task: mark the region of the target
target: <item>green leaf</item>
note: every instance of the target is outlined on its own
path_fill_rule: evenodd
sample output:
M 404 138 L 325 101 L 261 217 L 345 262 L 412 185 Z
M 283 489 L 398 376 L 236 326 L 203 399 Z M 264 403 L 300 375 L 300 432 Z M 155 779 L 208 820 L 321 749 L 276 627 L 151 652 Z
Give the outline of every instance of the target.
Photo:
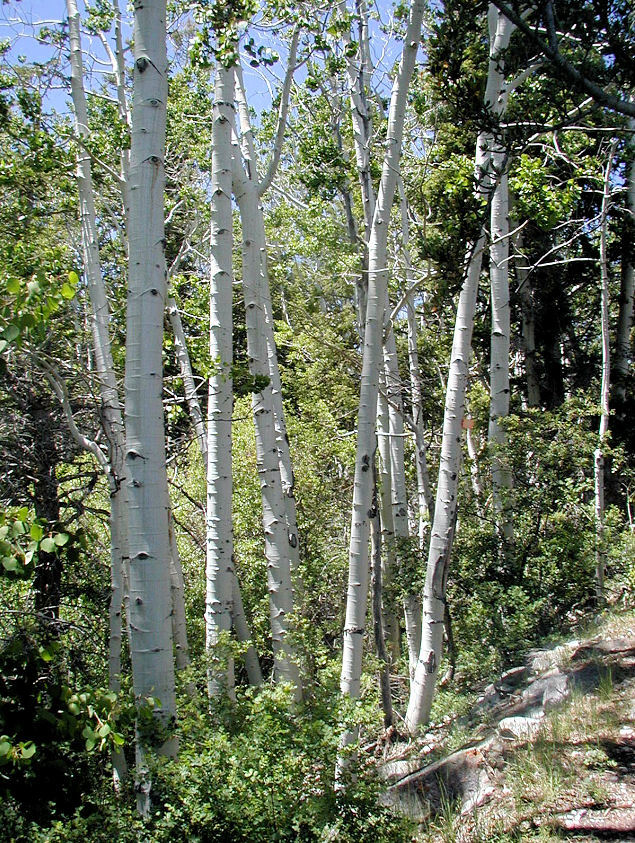
M 69 271 L 68 276 L 68 280 L 69 284 L 73 287 L 77 287 L 79 283 L 79 278 L 78 274 L 74 271 Z
M 125 742 L 124 737 L 120 733 L 112 732 L 111 736 L 112 738 L 112 742 L 117 746 L 123 746 Z
M 27 519 L 29 515 L 29 511 L 28 507 L 21 507 L 18 511 L 17 515 L 17 519 L 23 521 Z
M 75 289 L 71 285 L 66 282 L 62 283 L 61 293 L 64 299 L 70 300 L 75 297 Z
M 7 326 L 4 330 L 3 337 L 8 343 L 12 342 L 19 337 L 20 333 L 18 326 L 12 323 Z
M 20 746 L 20 754 L 23 759 L 30 759 L 35 754 L 36 750 L 36 745 L 30 741 Z
M 6 288 L 9 293 L 16 295 L 20 292 L 20 283 L 19 279 L 11 277 L 7 282 Z
M 38 542 L 42 539 L 44 535 L 44 531 L 41 525 L 35 523 L 31 525 L 30 532 L 30 536 L 33 540 Z
M 12 747 L 11 743 L 3 737 L 0 741 L 0 756 L 6 756 L 10 751 Z
M 41 659 L 46 663 L 48 663 L 52 661 L 53 657 L 51 653 L 46 649 L 44 648 L 40 648 L 39 653 Z
M 64 533 L 60 533 L 54 536 L 54 540 L 55 544 L 59 547 L 64 546 L 69 540 L 69 535 Z
M 2 564 L 5 570 L 9 572 L 16 572 L 19 568 L 17 560 L 13 557 L 4 557 L 2 560 Z
M 52 552 L 56 549 L 56 545 L 53 539 L 48 536 L 41 541 L 40 545 L 40 549 L 48 553 Z
M 98 731 L 98 735 L 102 738 L 104 738 L 111 732 L 111 728 L 109 724 L 107 723 L 106 723 L 102 725 Z

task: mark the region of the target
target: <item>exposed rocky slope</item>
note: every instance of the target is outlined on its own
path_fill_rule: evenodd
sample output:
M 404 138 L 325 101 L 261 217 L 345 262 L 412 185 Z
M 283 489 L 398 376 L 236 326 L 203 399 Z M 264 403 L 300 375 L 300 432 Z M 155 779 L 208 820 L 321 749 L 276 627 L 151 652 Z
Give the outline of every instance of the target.
M 632 612 L 607 626 L 599 635 L 531 653 L 526 663 L 506 672 L 483 692 L 469 713 L 453 723 L 469 730 L 474 738 L 455 752 L 429 763 L 440 752 L 440 734 L 431 732 L 418 743 L 387 758 L 382 770 L 388 784 L 383 801 L 421 822 L 421 840 L 493 841 L 571 839 L 584 840 L 635 840 L 635 616 Z

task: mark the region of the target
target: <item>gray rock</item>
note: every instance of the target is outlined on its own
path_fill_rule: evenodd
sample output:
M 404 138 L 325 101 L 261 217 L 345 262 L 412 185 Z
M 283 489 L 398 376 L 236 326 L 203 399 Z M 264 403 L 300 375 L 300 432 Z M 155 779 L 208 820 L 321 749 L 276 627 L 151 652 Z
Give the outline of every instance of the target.
M 543 710 L 548 711 L 560 705 L 570 696 L 571 692 L 568 675 L 560 674 L 549 678 L 548 677 L 546 686 L 543 695 L 542 702 Z
M 508 717 L 501 720 L 498 725 L 498 730 L 501 737 L 522 740 L 532 740 L 538 733 L 542 725 L 542 720 L 537 717 L 525 717 L 517 716 L 515 717 Z
M 464 811 L 470 810 L 486 801 L 493 791 L 493 784 L 485 760 L 484 751 L 487 746 L 487 742 L 476 746 L 460 750 L 447 757 L 412 774 L 392 785 L 382 797 L 382 803 L 394 807 L 408 816 L 423 819 L 431 813 L 439 813 L 448 802 L 458 802 Z

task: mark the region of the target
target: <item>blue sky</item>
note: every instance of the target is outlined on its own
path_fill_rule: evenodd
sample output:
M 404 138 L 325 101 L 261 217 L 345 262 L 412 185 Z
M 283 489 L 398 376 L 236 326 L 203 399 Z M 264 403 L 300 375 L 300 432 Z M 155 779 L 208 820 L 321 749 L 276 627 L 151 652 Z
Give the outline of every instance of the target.
M 42 25 L 51 25 L 64 19 L 66 15 L 66 0 L 10 0 L 5 4 L 0 5 L 0 40 L 10 40 L 12 46 L 9 58 L 11 63 L 16 63 L 21 55 L 28 61 L 44 61 L 52 55 L 52 46 L 38 43 L 36 35 Z M 270 90 L 262 76 L 247 67 L 244 71 L 251 104 L 257 109 L 266 108 L 270 105 Z M 376 60 L 382 58 L 385 66 L 390 68 L 400 50 L 400 45 L 395 42 L 389 43 L 384 54 L 385 43 L 382 36 L 371 38 L 371 46 L 376 49 Z M 65 111 L 69 108 L 68 97 L 63 85 L 51 92 L 48 97 L 49 106 L 58 111 Z M 84 36 L 84 49 L 91 49 L 95 56 L 104 58 L 103 48 L 97 39 L 90 41 Z M 391 8 L 391 0 L 378 0 L 373 6 L 385 13 Z M 274 69 L 276 76 L 280 76 L 284 69 L 278 64 Z M 84 0 L 78 0 L 80 12 L 84 12 Z M 127 0 L 119 0 L 123 12 L 126 8 Z

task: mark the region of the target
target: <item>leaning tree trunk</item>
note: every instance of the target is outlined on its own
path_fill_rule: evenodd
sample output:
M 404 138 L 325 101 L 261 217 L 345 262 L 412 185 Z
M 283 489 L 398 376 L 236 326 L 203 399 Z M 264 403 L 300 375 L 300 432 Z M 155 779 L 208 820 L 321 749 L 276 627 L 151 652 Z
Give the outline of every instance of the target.
M 158 751 L 163 755 L 176 755 L 176 740 L 169 736 L 176 716 L 171 622 L 169 512 L 162 395 L 162 361 L 163 325 L 166 290 L 164 243 L 164 165 L 167 97 L 166 0 L 156 0 L 151 4 L 136 4 L 134 23 L 134 56 L 130 167 L 129 252 L 125 388 L 126 461 L 129 493 L 128 528 L 130 559 L 130 643 L 134 694 L 140 710 L 151 697 L 155 702 L 152 714 L 167 734 Z M 138 810 L 146 816 L 150 808 L 150 784 L 146 760 L 148 748 L 138 728 L 137 739 Z
M 290 618 L 294 605 L 285 503 L 281 480 L 273 412 L 272 390 L 264 331 L 263 306 L 260 296 L 262 264 L 258 242 L 250 237 L 250 233 L 258 228 L 258 196 L 255 183 L 247 177 L 240 162 L 240 155 L 237 149 L 233 159 L 233 190 L 241 215 L 243 238 L 243 281 L 250 374 L 261 381 L 261 390 L 253 394 L 252 406 L 256 435 L 256 449 L 258 473 L 260 477 L 271 624 L 274 659 L 274 674 L 277 680 L 290 682 L 294 687 L 297 700 L 301 697 L 300 675 L 294 650 L 290 637 Z
M 207 536 L 206 595 L 206 647 L 215 663 L 208 668 L 208 690 L 210 697 L 225 693 L 233 687 L 233 663 L 228 653 L 224 654 L 227 662 L 219 667 L 217 648 L 230 634 L 233 584 L 234 580 L 232 518 L 232 415 L 233 407 L 232 384 L 232 260 L 233 244 L 232 221 L 232 154 L 231 135 L 234 124 L 234 71 L 218 66 L 216 79 L 212 134 L 211 260 L 210 295 L 210 358 L 214 368 L 209 380 L 207 460 L 207 497 L 206 532 Z
M 368 597 L 369 551 L 368 546 L 373 484 L 371 460 L 375 450 L 375 432 L 379 371 L 382 359 L 383 324 L 388 274 L 386 263 L 387 241 L 390 213 L 396 189 L 408 88 L 417 56 L 425 3 L 420 0 L 414 0 L 411 6 L 400 66 L 393 86 L 388 124 L 385 153 L 378 197 L 373 217 L 369 247 L 369 279 L 358 422 L 349 559 L 349 571 L 341 680 L 341 694 L 355 698 L 359 697 L 362 666 L 362 656 Z M 356 741 L 357 730 L 349 730 L 342 736 L 342 748 Z M 347 765 L 345 757 L 339 756 L 337 774 L 341 777 Z
M 461 434 L 469 369 L 471 342 L 478 285 L 487 233 L 482 227 L 480 235 L 469 252 L 465 280 L 459 298 L 447 386 L 439 475 L 423 599 L 423 627 L 420 653 L 411 690 L 405 721 L 410 733 L 428 720 L 440 665 L 442 648 L 447 580 L 457 514 L 457 501 L 461 456 Z M 485 107 L 499 116 L 504 106 L 504 81 L 499 64 L 501 51 L 508 45 L 511 32 L 509 21 L 490 4 L 488 15 L 490 38 L 490 55 L 485 97 Z M 482 131 L 477 140 L 475 162 L 476 194 L 487 198 L 496 185 L 491 165 L 491 155 L 494 139 L 490 133 Z
M 67 0 L 71 65 L 71 90 L 75 115 L 76 130 L 79 140 L 77 164 L 83 259 L 87 287 L 91 304 L 91 323 L 93 354 L 101 401 L 100 418 L 108 446 L 109 460 L 111 555 L 111 597 L 109 609 L 109 689 L 116 692 L 120 690 L 122 630 L 123 580 L 123 565 L 128 556 L 127 525 L 127 490 L 124 472 L 124 458 L 125 438 L 109 332 L 109 307 L 102 278 L 90 156 L 84 145 L 89 136 L 87 104 L 83 81 L 83 65 L 80 20 L 76 0 Z M 126 774 L 126 763 L 124 753 L 117 749 L 113 753 L 113 775 L 117 789 Z
M 264 334 L 271 387 L 271 396 L 281 483 L 283 491 L 288 538 L 288 552 L 292 572 L 297 571 L 300 555 L 295 494 L 295 483 L 282 396 L 282 388 L 274 334 L 273 310 L 271 301 L 267 255 L 267 245 L 262 204 L 257 202 L 256 211 L 247 223 L 251 225 L 248 235 L 260 255 L 260 271 L 259 296 L 262 306 L 262 329 Z M 237 66 L 237 99 L 244 159 L 249 163 L 247 176 L 252 183 L 252 187 L 260 198 L 273 180 L 279 158 L 275 151 L 262 182 L 257 182 L 256 153 L 242 78 L 241 68 Z M 298 35 L 297 30 L 292 37 L 288 66 L 281 95 L 275 150 L 279 149 L 287 115 L 287 105 L 297 49 Z M 296 588 L 301 589 L 301 584 L 296 573 Z

